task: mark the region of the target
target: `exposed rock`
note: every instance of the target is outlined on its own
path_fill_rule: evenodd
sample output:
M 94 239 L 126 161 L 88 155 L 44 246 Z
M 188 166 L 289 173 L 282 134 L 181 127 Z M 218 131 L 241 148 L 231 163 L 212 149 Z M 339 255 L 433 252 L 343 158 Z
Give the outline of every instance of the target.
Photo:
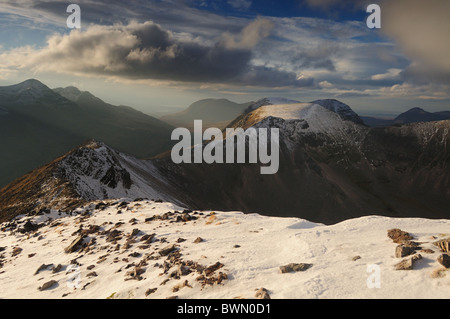
M 201 237 L 197 237 L 194 241 L 194 243 L 199 243 L 204 241 Z
M 60 264 L 58 264 L 58 265 L 52 268 L 52 273 L 57 273 L 62 270 L 63 266 Z
M 186 287 L 193 288 L 191 287 L 193 286 L 189 285 L 188 280 L 186 280 L 182 283 L 180 283 L 178 284 L 172 288 L 172 292 L 175 292 L 180 291 L 178 290 L 184 287 Z
M 41 226 L 42 225 L 32 223 L 32 222 L 28 220 L 24 225 L 22 229 L 21 227 L 18 231 L 21 233 L 25 233 L 34 231 L 38 230 Z
M 166 256 L 175 250 L 176 250 L 176 245 L 174 244 L 167 246 L 163 248 L 159 251 L 159 254 L 162 256 Z
M 42 264 L 42 265 L 38 267 L 39 268 L 35 271 L 34 275 L 37 275 L 40 271 L 45 270 L 50 267 L 54 265 L 52 264 Z
M 140 231 L 140 230 L 136 228 L 137 229 L 133 229 L 132 232 L 129 237 L 131 238 L 137 235 Z
M 279 267 L 282 274 L 283 273 L 296 272 L 301 271 L 305 271 L 313 266 L 312 264 L 302 263 L 292 263 L 282 266 Z
M 405 259 L 395 265 L 395 270 L 412 270 L 413 268 L 414 263 L 419 260 L 423 258 L 422 257 L 420 254 L 416 254 L 411 257 L 412 258 Z
M 156 292 L 157 288 L 149 288 L 145 293 L 145 295 L 146 297 L 151 294 L 155 292 Z
M 40 287 L 37 289 L 40 291 L 46 290 L 52 288 L 56 283 L 57 285 L 57 281 L 53 280 L 51 280 L 45 283 Z
M 23 248 L 18 247 L 14 247 L 12 252 L 11 255 L 13 257 L 21 253 L 22 249 Z
M 153 233 L 151 234 L 147 234 L 142 236 L 141 238 L 141 242 L 144 242 L 146 244 L 150 244 L 153 240 L 156 235 L 157 234 Z
M 223 267 L 225 265 L 221 264 L 223 263 L 217 262 L 216 263 L 208 267 L 204 270 L 204 274 L 207 276 L 209 276 L 215 271 Z
M 450 238 L 446 238 L 433 243 L 435 245 L 440 248 L 442 252 L 450 252 Z
M 416 249 L 416 247 L 407 246 L 403 245 L 398 245 L 396 248 L 395 253 L 395 257 L 398 258 L 402 258 L 410 255 L 415 253 Z
M 352 261 L 356 261 L 357 260 L 362 258 L 359 256 L 354 256 L 352 259 Z
M 393 240 L 394 243 L 398 243 L 400 244 L 404 242 L 405 241 L 412 240 L 413 238 L 410 234 L 406 232 L 399 229 L 390 229 L 387 234 L 389 238 Z
M 80 247 L 83 241 L 86 236 L 87 235 L 83 235 L 85 234 L 78 236 L 69 246 L 65 248 L 65 252 L 67 253 L 71 253 L 77 251 Z
M 130 277 L 126 278 L 125 279 L 125 280 L 129 280 L 134 279 L 139 281 L 143 279 L 144 278 L 140 275 L 146 271 L 141 267 L 135 266 L 133 270 L 127 272 L 126 275 Z
M 87 235 L 98 232 L 100 230 L 100 226 L 96 225 L 90 225 L 88 229 L 83 229 L 81 232 L 82 235 Z
M 261 289 L 258 289 L 255 295 L 256 298 L 261 299 L 271 299 L 267 289 L 263 288 L 259 288 Z
M 191 273 L 193 271 L 187 266 L 183 265 L 179 265 L 177 272 L 178 277 L 185 276 Z
M 446 268 L 450 268 L 450 256 L 447 254 L 444 254 L 440 255 L 437 259 L 438 262 Z
M 115 241 L 120 239 L 122 234 L 122 232 L 116 229 L 112 229 L 114 230 L 109 231 L 106 240 L 108 242 L 115 242 Z

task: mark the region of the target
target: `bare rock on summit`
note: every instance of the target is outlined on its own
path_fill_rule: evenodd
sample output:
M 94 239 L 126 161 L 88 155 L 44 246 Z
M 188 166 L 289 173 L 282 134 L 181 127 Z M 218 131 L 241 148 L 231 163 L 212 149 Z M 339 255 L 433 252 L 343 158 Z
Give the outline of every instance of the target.
M 422 257 L 420 254 L 416 254 L 411 257 L 412 258 L 405 259 L 395 265 L 395 269 L 398 270 L 412 270 L 413 268 L 414 263 L 419 260 L 423 258 Z
M 442 252 L 450 252 L 450 238 L 445 238 L 447 239 L 442 239 L 434 243 L 433 244 L 441 249 Z
M 85 234 L 78 236 L 69 246 L 65 248 L 65 252 L 67 253 L 71 253 L 76 251 L 77 250 L 78 250 L 81 245 L 83 241 L 86 236 L 87 235 L 83 235 Z
M 167 246 L 163 248 L 159 251 L 159 254 L 162 256 L 166 256 L 168 255 L 175 250 L 176 250 L 176 245 L 174 244 Z
M 255 295 L 256 298 L 261 299 L 271 299 L 267 289 L 263 288 L 259 288 L 261 289 L 258 289 Z
M 407 245 L 398 245 L 396 248 L 395 253 L 395 257 L 397 258 L 401 258 L 414 254 L 417 248 L 418 247 Z
M 450 256 L 447 254 L 444 254 L 440 255 L 437 259 L 438 262 L 446 268 L 450 268 Z
M 57 285 L 57 281 L 53 280 L 51 280 L 45 283 L 40 287 L 37 289 L 41 291 L 46 290 L 52 288 L 56 283 Z
M 413 239 L 413 237 L 408 233 L 399 229 L 395 228 L 396 229 L 390 229 L 387 234 L 389 238 L 393 240 L 394 243 L 398 243 L 400 244 L 406 241 L 409 241 Z
M 282 266 L 279 267 L 282 274 L 283 273 L 296 272 L 301 271 L 305 271 L 313 266 L 312 264 L 302 263 L 292 263 Z

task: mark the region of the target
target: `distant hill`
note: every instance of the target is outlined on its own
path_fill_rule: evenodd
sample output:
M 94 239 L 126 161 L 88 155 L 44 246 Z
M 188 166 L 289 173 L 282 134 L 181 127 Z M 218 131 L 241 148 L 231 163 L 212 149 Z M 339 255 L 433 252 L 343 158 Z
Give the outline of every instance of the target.
M 393 122 L 397 124 L 404 124 L 420 122 L 428 122 L 445 120 L 450 119 L 450 112 L 443 112 L 431 113 L 424 110 L 420 108 L 413 108 L 396 117 Z
M 181 127 L 186 127 L 192 130 L 194 120 L 203 120 L 203 128 L 210 127 L 216 127 L 223 128 L 230 122 L 243 112 L 247 107 L 254 102 L 243 103 L 241 104 L 230 101 L 226 99 L 205 99 L 192 103 L 186 110 L 161 117 L 160 119 L 174 126 Z
M 0 155 L 0 186 L 4 186 L 9 182 L 67 152 L 87 140 L 96 139 L 104 141 L 121 151 L 142 158 L 148 158 L 170 149 L 173 144 L 170 137 L 173 127 L 164 122 L 128 107 L 121 107 L 108 104 L 88 92 L 83 92 L 74 87 L 51 89 L 36 79 L 31 79 L 15 85 L 0 87 L 0 144 L 2 148 Z
M 433 112 L 435 113 L 426 111 L 421 108 L 416 107 L 409 110 L 403 113 L 392 119 L 383 119 L 374 117 L 362 116 L 360 117 L 366 125 L 373 127 L 378 127 L 391 125 L 398 124 L 406 124 L 422 122 L 430 122 L 446 120 L 450 119 L 450 111 Z

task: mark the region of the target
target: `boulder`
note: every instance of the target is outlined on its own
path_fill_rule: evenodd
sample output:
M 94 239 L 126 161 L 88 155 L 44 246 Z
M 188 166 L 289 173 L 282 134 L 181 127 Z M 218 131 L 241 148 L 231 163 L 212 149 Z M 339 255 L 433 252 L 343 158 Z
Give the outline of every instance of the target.
M 440 255 L 437 259 L 438 262 L 446 268 L 450 268 L 450 256 L 447 254 L 444 254 Z
M 163 248 L 159 251 L 159 254 L 162 256 L 166 256 L 170 254 L 172 252 L 176 250 L 176 245 L 174 244 L 167 246 Z
M 420 254 L 416 254 L 411 257 L 412 258 L 405 259 L 395 265 L 395 270 L 412 270 L 413 268 L 414 263 L 419 260 L 423 258 L 422 257 Z
M 83 235 L 85 234 L 78 236 L 69 246 L 65 248 L 65 252 L 67 253 L 71 253 L 77 251 L 80 247 L 83 241 L 86 236 L 87 235 Z
M 52 288 L 56 283 L 57 285 L 57 281 L 53 280 L 51 280 L 45 283 L 40 287 L 37 289 L 40 291 L 46 290 Z
M 256 298 L 261 299 L 271 299 L 267 289 L 263 288 L 259 288 L 261 289 L 258 289 L 255 295 Z
M 394 243 L 403 243 L 404 241 L 408 241 L 413 239 L 413 237 L 408 233 L 399 229 L 395 228 L 396 229 L 390 229 L 387 234 L 389 238 L 393 240 Z
M 410 255 L 415 253 L 416 249 L 416 247 L 409 246 L 403 245 L 398 245 L 396 248 L 395 253 L 395 257 L 398 258 L 402 258 Z
M 282 273 L 297 272 L 301 271 L 305 271 L 313 266 L 312 264 L 302 263 L 292 263 L 282 266 L 279 267 L 281 272 Z

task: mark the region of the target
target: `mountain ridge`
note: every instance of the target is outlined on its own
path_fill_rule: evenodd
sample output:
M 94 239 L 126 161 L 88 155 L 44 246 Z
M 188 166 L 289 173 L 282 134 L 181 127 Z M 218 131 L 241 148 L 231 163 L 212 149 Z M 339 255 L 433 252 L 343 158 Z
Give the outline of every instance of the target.
M 448 217 L 447 209 L 450 197 L 448 186 L 450 178 L 450 155 L 444 146 L 449 140 L 450 121 L 408 124 L 403 126 L 380 128 L 372 128 L 343 119 L 336 113 L 317 104 L 300 103 L 294 104 L 261 106 L 239 118 L 234 127 L 280 128 L 280 169 L 276 175 L 260 175 L 259 165 L 239 164 L 174 164 L 168 154 L 147 160 L 141 160 L 114 150 L 100 142 L 93 142 L 71 152 L 78 156 L 66 156 L 56 161 L 66 163 L 56 174 L 54 169 L 44 174 L 49 181 L 58 182 L 50 188 L 72 196 L 64 196 L 76 202 L 127 196 L 134 197 L 157 197 L 165 200 L 176 201 L 183 206 L 192 209 L 238 210 L 246 213 L 257 212 L 271 216 L 300 217 L 311 221 L 332 224 L 350 218 L 375 214 L 384 216 L 442 218 Z M 9 196 L 3 196 L 0 203 L 0 210 L 4 212 L 10 206 L 12 215 L 20 212 L 7 200 L 25 188 L 28 193 L 45 198 L 45 184 L 40 180 L 33 182 L 33 172 L 29 179 L 19 180 L 0 191 Z M 35 197 L 28 206 L 21 204 L 22 209 L 29 209 L 40 200 Z M 40 198 L 41 209 L 48 205 Z M 58 197 L 52 192 L 48 202 Z
M 143 158 L 152 157 L 171 148 L 172 144 L 170 137 L 173 127 L 166 123 L 129 107 L 115 106 L 107 103 L 87 92 L 83 92 L 73 87 L 66 90 L 61 88 L 53 90 L 37 80 L 31 79 L 12 86 L 0 87 L 0 143 L 9 150 L 0 154 L 0 161 L 4 164 L 0 171 L 0 186 L 3 186 L 24 174 L 39 166 L 49 162 L 55 158 L 69 151 L 86 140 L 93 139 L 101 140 L 124 152 Z M 65 93 L 71 100 L 57 93 Z M 70 90 L 72 95 L 68 94 Z

